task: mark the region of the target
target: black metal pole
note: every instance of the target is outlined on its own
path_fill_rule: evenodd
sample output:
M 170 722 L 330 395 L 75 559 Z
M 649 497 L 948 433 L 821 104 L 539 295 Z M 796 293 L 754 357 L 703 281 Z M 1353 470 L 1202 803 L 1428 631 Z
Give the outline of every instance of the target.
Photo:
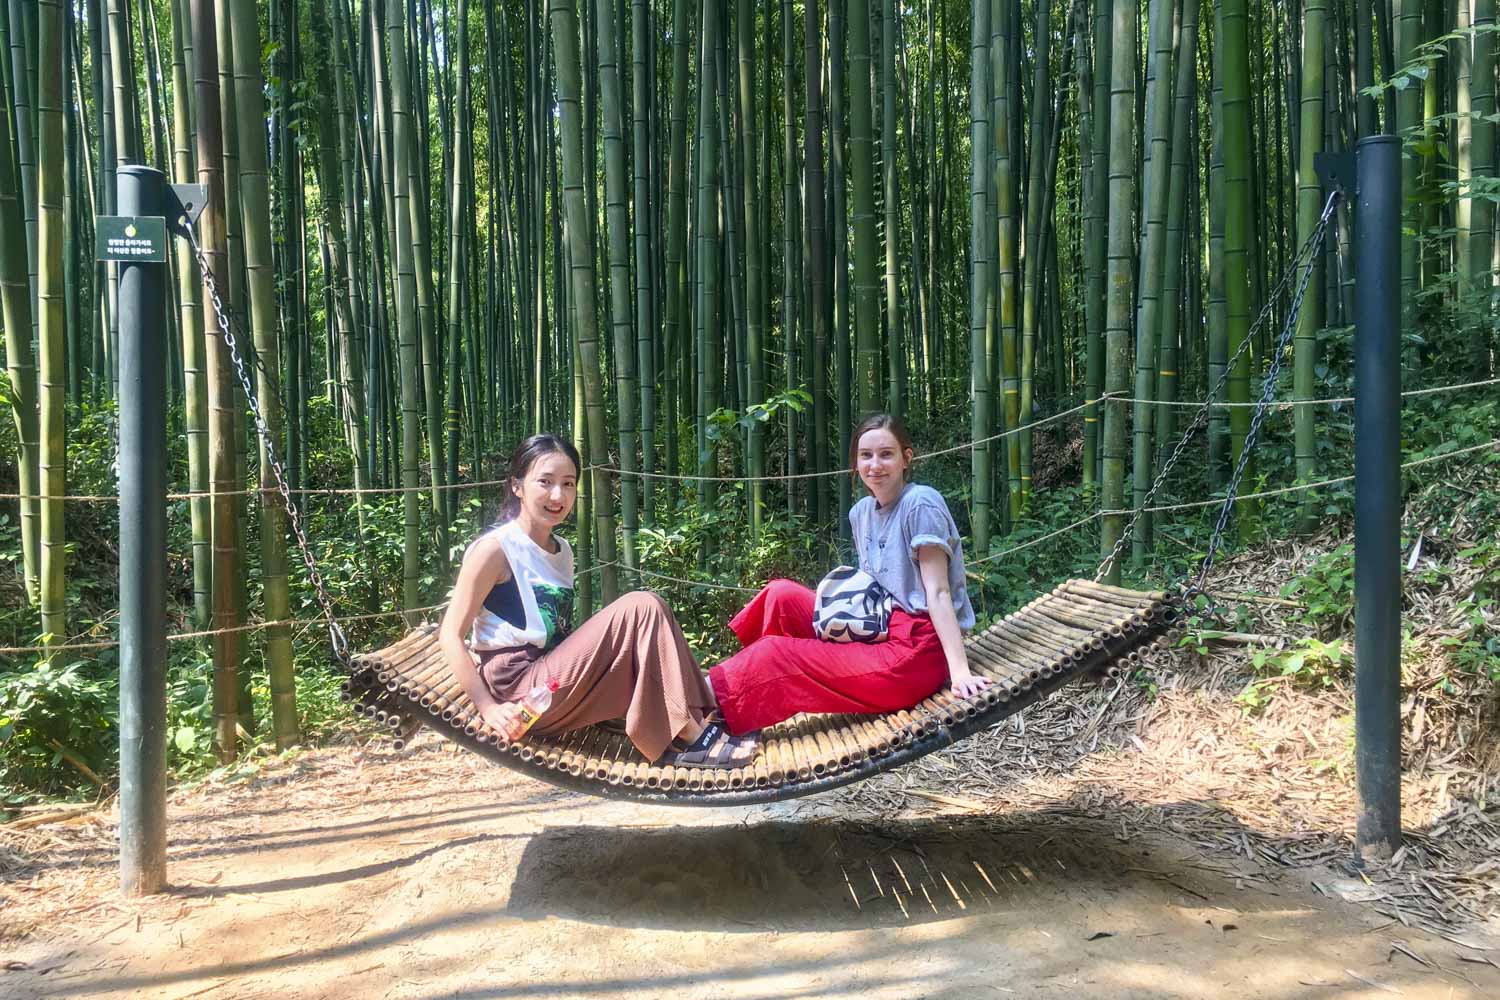
M 165 263 L 127 260 L 119 265 L 118 306 L 120 341 L 120 507 L 120 871 L 122 891 L 129 896 L 160 892 L 166 880 L 166 593 L 166 318 L 164 294 Z M 118 210 L 123 216 L 164 216 L 165 177 L 160 171 L 130 164 L 116 169 Z
M 1400 430 L 1401 384 L 1399 247 L 1401 228 L 1401 146 L 1398 137 L 1386 135 L 1363 138 L 1357 145 L 1355 376 L 1355 581 L 1356 763 L 1359 809 L 1355 844 L 1362 858 L 1389 858 L 1401 842 L 1400 649 L 1401 578 L 1400 553 Z

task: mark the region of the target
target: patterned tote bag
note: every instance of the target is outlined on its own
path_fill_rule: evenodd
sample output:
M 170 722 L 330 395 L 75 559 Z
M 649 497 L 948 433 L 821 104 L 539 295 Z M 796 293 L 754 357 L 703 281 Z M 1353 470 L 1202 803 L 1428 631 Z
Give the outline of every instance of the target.
M 839 566 L 819 582 L 816 592 L 813 624 L 816 635 L 824 641 L 876 643 L 886 640 L 894 602 L 892 595 L 867 572 L 848 566 Z

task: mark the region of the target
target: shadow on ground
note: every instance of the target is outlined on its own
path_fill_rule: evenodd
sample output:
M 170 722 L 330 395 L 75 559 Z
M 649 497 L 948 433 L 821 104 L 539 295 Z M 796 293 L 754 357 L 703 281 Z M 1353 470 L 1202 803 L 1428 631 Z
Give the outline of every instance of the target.
M 469 777 L 428 797 L 395 786 L 343 787 L 316 808 L 216 814 L 213 802 L 195 803 L 170 846 L 175 888 L 114 929 L 60 934 L 26 971 L 0 975 L 0 994 L 10 997 L 385 996 L 416 1000 L 593 997 L 627 1000 L 706 993 L 743 1000 L 779 997 L 965 998 L 1013 995 L 1264 999 L 1379 996 L 1378 982 L 1418 998 L 1500 995 L 1500 973 L 1459 964 L 1451 945 L 1413 930 L 1375 928 L 1370 915 L 1201 853 L 1179 838 L 1129 840 L 1103 822 L 1050 811 L 879 821 L 841 817 L 836 799 L 821 800 L 796 822 L 783 810 L 726 810 L 715 815 L 584 799 L 526 781 L 487 784 Z M 103 845 L 85 857 L 50 856 L 47 864 L 113 865 L 113 853 Z M 1390 949 L 1397 938 L 1432 961 L 1424 967 Z M 1167 809 L 1198 810 L 1213 803 L 1183 802 Z
M 1081 897 L 1104 896 L 1127 883 L 1154 882 L 1164 900 L 1176 897 L 1188 903 L 1207 899 L 1216 886 L 1203 883 L 1203 871 L 1151 867 L 1146 846 L 1123 842 L 1100 826 L 1044 813 L 1026 813 L 1003 818 L 946 818 L 874 825 L 844 820 L 648 830 L 620 830 L 590 826 L 549 828 L 528 840 L 511 888 L 507 914 L 525 919 L 556 917 L 620 926 L 737 932 L 824 930 L 908 925 L 1021 908 L 1064 891 Z

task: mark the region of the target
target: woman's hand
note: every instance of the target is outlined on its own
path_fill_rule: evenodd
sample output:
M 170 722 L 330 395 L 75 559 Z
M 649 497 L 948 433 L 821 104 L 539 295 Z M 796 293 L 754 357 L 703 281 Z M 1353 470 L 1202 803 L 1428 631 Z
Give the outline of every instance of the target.
M 481 710 L 481 717 L 485 723 L 507 740 L 517 740 L 524 732 L 520 705 L 513 702 L 495 702 Z
M 992 682 L 987 678 L 975 676 L 965 667 L 960 671 L 950 671 L 952 689 L 958 697 L 966 699 L 980 692 L 989 686 Z

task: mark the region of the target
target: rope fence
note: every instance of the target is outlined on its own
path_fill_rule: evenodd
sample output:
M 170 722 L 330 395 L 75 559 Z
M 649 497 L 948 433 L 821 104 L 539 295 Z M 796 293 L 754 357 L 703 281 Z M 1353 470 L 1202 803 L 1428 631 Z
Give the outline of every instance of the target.
M 979 439 L 916 456 L 913 461 L 918 462 L 972 449 L 1025 432 L 1038 430 L 1101 403 L 1136 404 L 1191 409 L 1205 406 L 1224 409 L 1257 407 L 1259 402 L 1157 400 L 1107 393 L 1095 400 L 1084 402 L 1044 418 Z M 602 471 L 623 477 L 685 482 L 743 483 L 800 481 L 849 475 L 848 469 L 754 477 L 684 475 L 627 470 L 611 465 L 594 464 L 584 467 L 583 472 Z M 482 481 L 400 487 L 297 488 L 289 491 L 292 496 L 384 496 L 491 488 L 507 485 L 508 478 Z M 173 501 L 249 496 L 280 493 L 276 487 L 256 487 L 231 490 L 176 492 L 166 494 L 166 500 Z M 31 500 L 79 503 L 118 503 L 118 494 L 45 496 L 37 494 L 0 493 L 0 500 L 11 501 Z M 1500 385 L 1500 377 L 1405 391 L 1402 398 L 1413 398 Z M 1355 403 L 1355 396 L 1298 400 L 1282 400 L 1269 405 L 1273 410 Z
M 1135 514 L 1134 508 L 1097 510 L 1067 525 L 1037 537 L 966 562 L 968 566 L 981 565 L 1033 547 L 1106 517 Z M 328 620 L 318 617 L 264 621 L 223 628 L 170 634 L 166 638 L 170 642 L 207 638 L 222 634 L 255 632 L 275 627 L 324 626 Z M 587 574 L 615 567 L 650 578 L 692 587 L 732 592 L 755 593 L 759 589 L 708 581 L 686 579 L 639 567 L 629 567 L 617 560 L 584 569 Z M 59 653 L 117 648 L 117 639 L 48 645 L 0 647 L 0 656 Z M 1270 498 L 1348 483 L 1354 479 L 1353 474 L 1239 495 L 1236 501 Z M 1404 471 L 1450 460 L 1478 452 L 1500 448 L 1500 437 L 1489 441 L 1405 462 L 1399 468 Z M 425 613 L 447 607 L 445 602 L 426 606 L 340 617 L 341 622 L 379 620 Z M 1160 513 L 1220 506 L 1225 498 L 1144 507 L 1143 512 Z
M 982 557 L 966 561 L 966 566 L 980 565 L 1035 546 L 1076 529 L 1099 519 L 1103 516 L 1103 511 L 1097 511 L 1089 515 L 1061 528 L 1055 530 L 1048 533 L 1007 548 L 999 552 L 991 553 Z
M 1193 409 L 1203 407 L 1221 409 L 1244 408 L 1254 408 L 1261 405 L 1260 401 L 1237 402 L 1218 400 L 1164 400 L 1148 399 L 1129 396 L 1114 396 L 1109 401 L 1119 403 L 1140 403 L 1155 406 Z M 1457 391 L 1500 385 L 1500 377 L 1485 380 L 1404 391 L 1401 398 L 1415 398 Z M 1352 404 L 1357 400 L 1354 396 L 1326 397 L 1298 400 L 1278 400 L 1267 405 L 1270 410 L 1289 410 L 1301 407 Z
M 219 635 L 248 633 L 280 627 L 297 628 L 328 625 L 326 617 L 282 619 L 255 622 L 221 628 L 169 634 L 166 639 L 170 642 L 209 638 Z M 39 653 L 54 653 L 81 650 L 94 650 L 119 647 L 118 640 L 92 642 L 6 647 L 0 647 L 0 656 Z M 340 615 L 339 622 L 347 622 L 385 619 L 425 613 L 446 607 L 447 602 L 432 605 L 356 615 Z
M 851 474 L 850 470 L 842 468 L 828 471 L 752 477 L 683 475 L 625 470 L 611 465 L 590 465 L 584 471 L 600 470 L 624 477 L 672 481 L 734 483 L 793 481 L 846 476 Z M 971 450 L 991 442 L 1041 428 L 1064 419 L 1095 404 L 1086 402 L 1023 426 L 1009 429 L 990 436 L 947 448 L 914 456 L 914 463 L 961 451 Z M 1113 399 L 1113 394 L 1106 394 L 1101 400 Z

